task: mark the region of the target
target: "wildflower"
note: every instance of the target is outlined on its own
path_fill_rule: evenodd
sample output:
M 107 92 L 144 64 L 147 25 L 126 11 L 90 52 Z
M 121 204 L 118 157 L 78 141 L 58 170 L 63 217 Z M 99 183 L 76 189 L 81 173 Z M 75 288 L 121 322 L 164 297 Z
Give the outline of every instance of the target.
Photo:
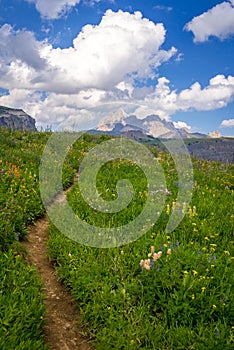
M 167 250 L 167 254 L 169 254 L 170 255 L 172 251 L 170 248 Z
M 207 287 L 203 287 L 201 288 L 202 292 L 203 294 L 204 292 L 206 288 Z
M 183 273 L 188 275 L 190 273 L 186 270 L 184 271 L 183 272 Z
M 167 204 L 166 209 L 166 213 L 169 214 L 170 212 L 170 206 L 171 205 Z
M 205 240 L 209 240 L 209 238 L 207 237 L 205 237 Z
M 150 247 L 151 253 L 154 253 L 155 248 L 153 247 L 155 246 L 152 246 Z
M 191 297 L 192 299 L 193 301 L 195 299 L 195 295 L 193 293 Z
M 189 207 L 188 213 L 191 217 L 192 213 L 193 215 L 192 211 L 191 207 L 190 209 Z
M 193 274 L 196 275 L 199 273 L 195 270 L 193 270 Z
M 214 303 L 212 307 L 214 308 L 212 309 L 214 309 L 218 308 L 217 307 Z
M 227 255 L 230 255 L 230 252 L 227 250 L 226 250 L 223 252 Z
M 158 253 L 154 253 L 153 256 L 153 260 L 155 261 L 161 257 L 162 253 L 160 250 Z

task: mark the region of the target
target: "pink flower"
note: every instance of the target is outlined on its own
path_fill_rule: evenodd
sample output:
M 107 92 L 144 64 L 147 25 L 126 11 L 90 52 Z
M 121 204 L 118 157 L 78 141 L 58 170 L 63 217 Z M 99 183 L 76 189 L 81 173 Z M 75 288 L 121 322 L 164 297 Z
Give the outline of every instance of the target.
M 160 250 L 158 253 L 154 253 L 153 256 L 153 260 L 155 261 L 161 257 L 162 253 Z
M 151 249 L 151 253 L 154 253 L 155 248 L 153 247 L 155 246 L 151 246 L 150 251 Z
M 170 248 L 167 250 L 167 254 L 171 254 L 172 250 Z

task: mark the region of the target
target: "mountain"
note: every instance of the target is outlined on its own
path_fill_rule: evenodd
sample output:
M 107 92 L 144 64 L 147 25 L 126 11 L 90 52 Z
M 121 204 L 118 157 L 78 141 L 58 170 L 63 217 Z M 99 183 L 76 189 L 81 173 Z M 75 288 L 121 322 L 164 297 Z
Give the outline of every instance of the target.
M 179 138 L 184 138 L 182 139 L 198 137 L 203 138 L 209 137 L 206 135 L 197 133 L 195 134 L 189 133 L 186 128 L 177 129 L 172 122 L 170 122 L 163 120 L 158 116 L 153 114 L 147 116 L 143 119 L 139 119 L 136 115 L 129 115 L 125 113 L 123 109 L 119 109 L 116 113 L 111 113 L 101 120 L 98 125 L 97 131 L 102 132 L 107 132 L 112 135 L 118 136 L 121 135 L 137 139 L 138 138 L 144 138 L 150 136 L 156 138 L 172 139 Z
M 34 119 L 23 111 L 22 109 L 16 109 L 3 106 L 0 106 L 0 127 L 9 128 L 15 130 L 36 131 L 35 123 L 35 119 Z

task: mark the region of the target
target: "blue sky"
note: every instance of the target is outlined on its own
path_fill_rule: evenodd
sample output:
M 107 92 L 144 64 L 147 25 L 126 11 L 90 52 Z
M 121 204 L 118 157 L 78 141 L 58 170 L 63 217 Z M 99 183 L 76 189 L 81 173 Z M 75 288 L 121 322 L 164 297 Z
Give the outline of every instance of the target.
M 206 133 L 218 130 L 224 135 L 234 136 L 234 0 L 220 1 L 182 1 L 169 0 L 165 1 L 111 0 L 0 0 L 0 105 L 22 108 L 36 119 L 38 128 L 50 125 L 54 128 L 75 127 L 79 129 L 85 129 L 96 126 L 102 117 L 112 109 L 116 111 L 120 107 L 135 106 L 135 112 L 140 118 L 149 113 L 157 114 L 162 118 L 175 122 L 177 127 L 187 127 L 192 131 L 197 131 Z

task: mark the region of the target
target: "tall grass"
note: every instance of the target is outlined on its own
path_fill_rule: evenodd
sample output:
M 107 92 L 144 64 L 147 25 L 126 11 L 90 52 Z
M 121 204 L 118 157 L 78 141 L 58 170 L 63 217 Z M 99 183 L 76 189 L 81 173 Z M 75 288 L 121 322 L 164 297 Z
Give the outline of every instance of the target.
M 171 195 L 167 197 L 164 209 L 159 219 L 149 232 L 136 241 L 120 247 L 105 249 L 88 247 L 67 239 L 51 222 L 49 246 L 51 260 L 56 260 L 59 276 L 71 290 L 83 314 L 83 320 L 96 340 L 95 345 L 96 349 L 170 349 L 231 349 L 234 345 L 234 307 L 233 286 L 234 282 L 233 265 L 233 167 L 212 162 L 193 160 L 195 182 L 192 201 L 179 226 L 170 234 L 165 233 L 166 224 L 172 211 L 177 205 L 183 210 L 183 203 L 175 203 L 178 186 L 185 185 L 178 183 L 173 161 L 169 155 L 156 150 L 155 156 L 161 159 L 167 180 L 167 188 Z M 108 227 L 110 221 L 116 225 L 122 225 L 141 209 L 144 198 L 144 179 L 138 177 L 138 185 L 136 199 L 130 210 L 130 214 L 110 216 L 101 214 L 87 206 L 79 192 L 79 185 L 75 185 L 68 195 L 68 200 L 75 213 L 88 222 L 100 226 Z M 129 170 L 129 178 L 136 179 L 138 170 L 124 161 L 118 160 L 107 164 L 100 170 L 97 185 L 100 192 L 108 193 L 109 200 L 116 195 L 115 182 Z M 89 150 L 89 142 L 87 142 L 86 149 L 76 146 L 71 157 L 81 160 L 84 152 Z M 111 175 L 108 183 L 107 170 Z M 143 194 L 142 198 L 140 188 Z

